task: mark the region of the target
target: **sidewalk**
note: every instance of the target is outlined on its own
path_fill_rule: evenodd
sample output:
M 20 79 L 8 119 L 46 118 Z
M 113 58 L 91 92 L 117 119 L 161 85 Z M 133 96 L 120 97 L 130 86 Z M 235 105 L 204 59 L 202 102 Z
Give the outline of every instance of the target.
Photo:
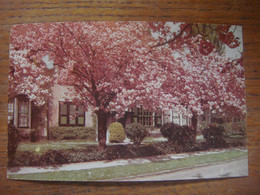
M 248 176 L 248 161 L 246 157 L 241 157 L 241 158 L 229 160 L 222 162 L 218 162 L 206 164 L 202 164 L 191 167 L 188 167 L 171 170 L 164 171 L 153 173 L 144 174 L 127 177 L 124 177 L 115 179 L 107 180 L 110 181 L 153 181 L 172 180 L 176 180 L 199 179 L 219 178 L 232 177 L 241 177 Z
M 148 157 L 132 159 L 127 159 L 108 161 L 104 161 L 84 162 L 78 163 L 66 164 L 59 166 L 36 167 L 16 167 L 8 169 L 7 173 L 10 175 L 15 174 L 22 174 L 39 173 L 43 173 L 60 171 L 85 170 L 96 168 L 103 168 L 107 167 L 120 166 L 138 164 L 164 161 L 178 159 L 209 154 L 214 154 L 221 153 L 232 150 L 240 150 L 241 152 L 241 149 L 214 149 L 216 150 L 190 153 L 180 154 L 172 154 L 157 156 Z M 247 150 L 242 150 L 245 151 Z

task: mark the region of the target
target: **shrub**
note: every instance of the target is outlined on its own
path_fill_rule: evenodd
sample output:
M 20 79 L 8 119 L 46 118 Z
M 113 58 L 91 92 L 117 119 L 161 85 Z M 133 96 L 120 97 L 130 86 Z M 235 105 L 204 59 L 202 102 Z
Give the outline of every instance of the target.
M 109 130 L 109 142 L 113 143 L 113 142 L 117 143 L 119 142 L 123 142 L 123 141 L 125 138 L 125 134 L 124 129 L 121 123 L 117 122 L 114 122 L 110 124 L 108 128 Z
M 165 142 L 158 142 L 156 143 L 152 143 L 148 145 L 143 145 L 143 146 L 138 148 L 138 150 L 134 150 L 134 153 L 135 151 L 137 157 L 141 156 L 142 157 L 155 156 L 168 154 L 173 152 L 172 151 L 170 152 L 169 153 L 171 145 Z
M 98 147 L 96 146 L 88 146 L 87 148 L 81 149 L 80 150 L 76 149 L 72 149 L 64 150 L 63 153 L 66 157 L 69 163 L 86 162 L 90 161 L 105 160 L 103 152 L 98 151 Z
M 26 151 L 19 151 L 18 153 L 17 151 L 16 157 L 12 164 L 10 165 L 13 166 L 40 166 L 39 161 L 40 156 L 37 155 L 32 152 Z
M 57 140 L 76 139 L 85 139 L 91 141 L 95 141 L 96 137 L 96 131 L 94 128 L 86 127 L 51 127 L 50 130 L 51 139 Z
M 145 137 L 149 134 L 147 130 L 142 124 L 137 123 L 133 123 L 125 127 L 126 136 L 132 141 L 133 141 L 133 142 L 135 146 L 139 146 Z
M 245 135 L 246 133 L 246 122 L 244 120 L 240 120 L 240 121 L 229 122 L 225 122 L 225 120 L 223 124 L 213 123 L 210 124 L 213 125 L 214 125 L 218 127 L 223 127 L 225 130 L 224 134 L 236 134 Z M 209 126 L 205 126 L 206 129 Z M 203 127 L 202 129 L 204 129 Z
M 166 138 L 169 140 L 167 141 L 174 143 L 175 147 L 175 149 L 179 151 L 192 150 L 195 143 L 195 141 L 196 131 L 191 128 L 192 127 L 186 126 L 181 126 L 177 124 L 172 123 L 168 123 L 168 124 L 163 125 L 160 130 L 162 135 Z
M 224 131 L 224 127 L 220 126 L 217 126 L 213 124 L 212 124 L 207 127 L 208 128 L 203 129 L 202 133 L 205 139 L 208 146 L 211 147 L 222 147 L 226 146 L 226 142 L 224 140 L 223 134 L 225 130 Z
M 40 156 L 39 160 L 39 164 L 43 166 L 46 165 L 56 165 L 68 163 L 68 159 L 66 155 L 61 151 L 53 150 L 49 150 L 46 152 L 41 156 Z
M 121 159 L 127 157 L 129 157 L 127 149 L 128 148 L 124 145 L 113 145 L 115 146 L 110 146 L 106 148 L 104 152 L 105 156 L 106 159 L 108 160 Z
M 192 152 L 197 151 L 204 151 L 209 149 L 209 148 L 205 141 L 201 142 L 199 142 L 195 143 L 193 147 L 191 149 Z
M 160 131 L 163 136 L 164 137 L 168 139 L 169 141 L 173 139 L 172 136 L 173 138 L 174 124 L 170 123 L 167 123 L 163 125 L 160 129 Z
M 9 124 L 8 127 L 8 157 L 12 159 L 15 154 L 18 146 L 21 140 L 20 134 L 18 129 L 12 124 Z
M 36 129 L 31 129 L 30 132 L 30 141 L 32 142 L 36 142 L 38 140 L 39 136 L 39 131 Z
M 59 165 L 67 163 L 71 163 L 84 162 L 105 160 L 124 159 L 136 158 L 141 157 L 149 157 L 154 158 L 154 156 L 169 154 L 174 153 L 179 153 L 183 152 L 183 148 L 171 142 L 157 142 L 147 145 L 142 145 L 138 148 L 132 144 L 126 145 L 111 145 L 107 147 L 104 151 L 98 151 L 98 146 L 89 146 L 85 148 L 77 149 L 53 150 L 49 150 L 44 153 L 38 153 L 26 151 L 17 151 L 16 158 L 10 166 L 38 166 L 55 165 Z M 208 146 L 203 142 L 195 144 L 195 145 L 191 151 L 206 150 Z
M 53 165 L 57 165 L 64 164 L 69 162 L 68 157 L 68 155 L 61 151 L 53 150 L 48 150 L 48 151 L 41 155 L 38 155 L 32 152 L 27 151 L 19 152 L 16 156 L 16 158 L 12 166 L 40 166 Z

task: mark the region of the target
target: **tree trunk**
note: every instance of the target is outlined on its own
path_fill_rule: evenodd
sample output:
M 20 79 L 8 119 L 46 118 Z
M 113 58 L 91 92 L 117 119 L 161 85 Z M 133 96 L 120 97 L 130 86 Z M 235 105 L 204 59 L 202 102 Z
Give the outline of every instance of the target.
M 191 121 L 191 126 L 194 131 L 195 131 L 194 138 L 196 141 L 197 129 L 197 120 L 198 122 L 197 116 L 198 118 L 197 113 L 193 112 L 192 113 L 193 115 Z
M 107 132 L 106 126 L 107 120 L 107 116 L 104 110 L 99 110 L 98 112 L 97 110 L 98 126 L 98 138 L 99 146 L 99 150 L 102 151 L 105 149 L 106 145 L 106 130 Z
M 211 112 L 210 108 L 206 111 L 205 115 L 206 113 L 206 123 L 208 127 L 211 123 Z

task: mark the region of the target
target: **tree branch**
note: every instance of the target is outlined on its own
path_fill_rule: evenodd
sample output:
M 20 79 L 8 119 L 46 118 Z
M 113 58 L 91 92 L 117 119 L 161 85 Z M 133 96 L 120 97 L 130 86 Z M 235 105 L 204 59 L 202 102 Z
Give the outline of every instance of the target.
M 186 26 L 177 34 L 179 35 L 177 35 L 172 39 L 163 43 L 160 43 L 156 45 L 151 47 L 151 48 L 155 48 L 161 46 L 171 43 L 177 40 L 185 31 L 187 29 L 192 25 L 190 24 L 186 24 Z
M 81 49 L 86 56 L 89 57 L 89 56 L 86 52 L 82 46 L 79 42 L 79 41 L 75 36 L 71 30 L 67 27 L 66 26 L 63 22 L 62 24 L 64 27 L 71 35 L 75 40 L 77 44 Z

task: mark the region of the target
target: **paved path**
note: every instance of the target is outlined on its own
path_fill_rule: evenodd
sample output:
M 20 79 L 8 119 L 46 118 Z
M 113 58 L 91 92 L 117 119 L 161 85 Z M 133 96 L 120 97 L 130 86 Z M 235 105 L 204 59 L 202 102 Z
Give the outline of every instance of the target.
M 238 159 L 230 161 L 203 166 L 197 166 L 197 167 L 172 171 L 164 172 L 153 174 L 143 176 L 139 176 L 121 179 L 116 180 L 118 181 L 146 181 L 167 180 L 174 180 L 195 179 L 217 178 L 230 177 L 236 177 L 247 176 L 248 174 L 248 163 L 247 158 L 240 158 L 242 159 Z

